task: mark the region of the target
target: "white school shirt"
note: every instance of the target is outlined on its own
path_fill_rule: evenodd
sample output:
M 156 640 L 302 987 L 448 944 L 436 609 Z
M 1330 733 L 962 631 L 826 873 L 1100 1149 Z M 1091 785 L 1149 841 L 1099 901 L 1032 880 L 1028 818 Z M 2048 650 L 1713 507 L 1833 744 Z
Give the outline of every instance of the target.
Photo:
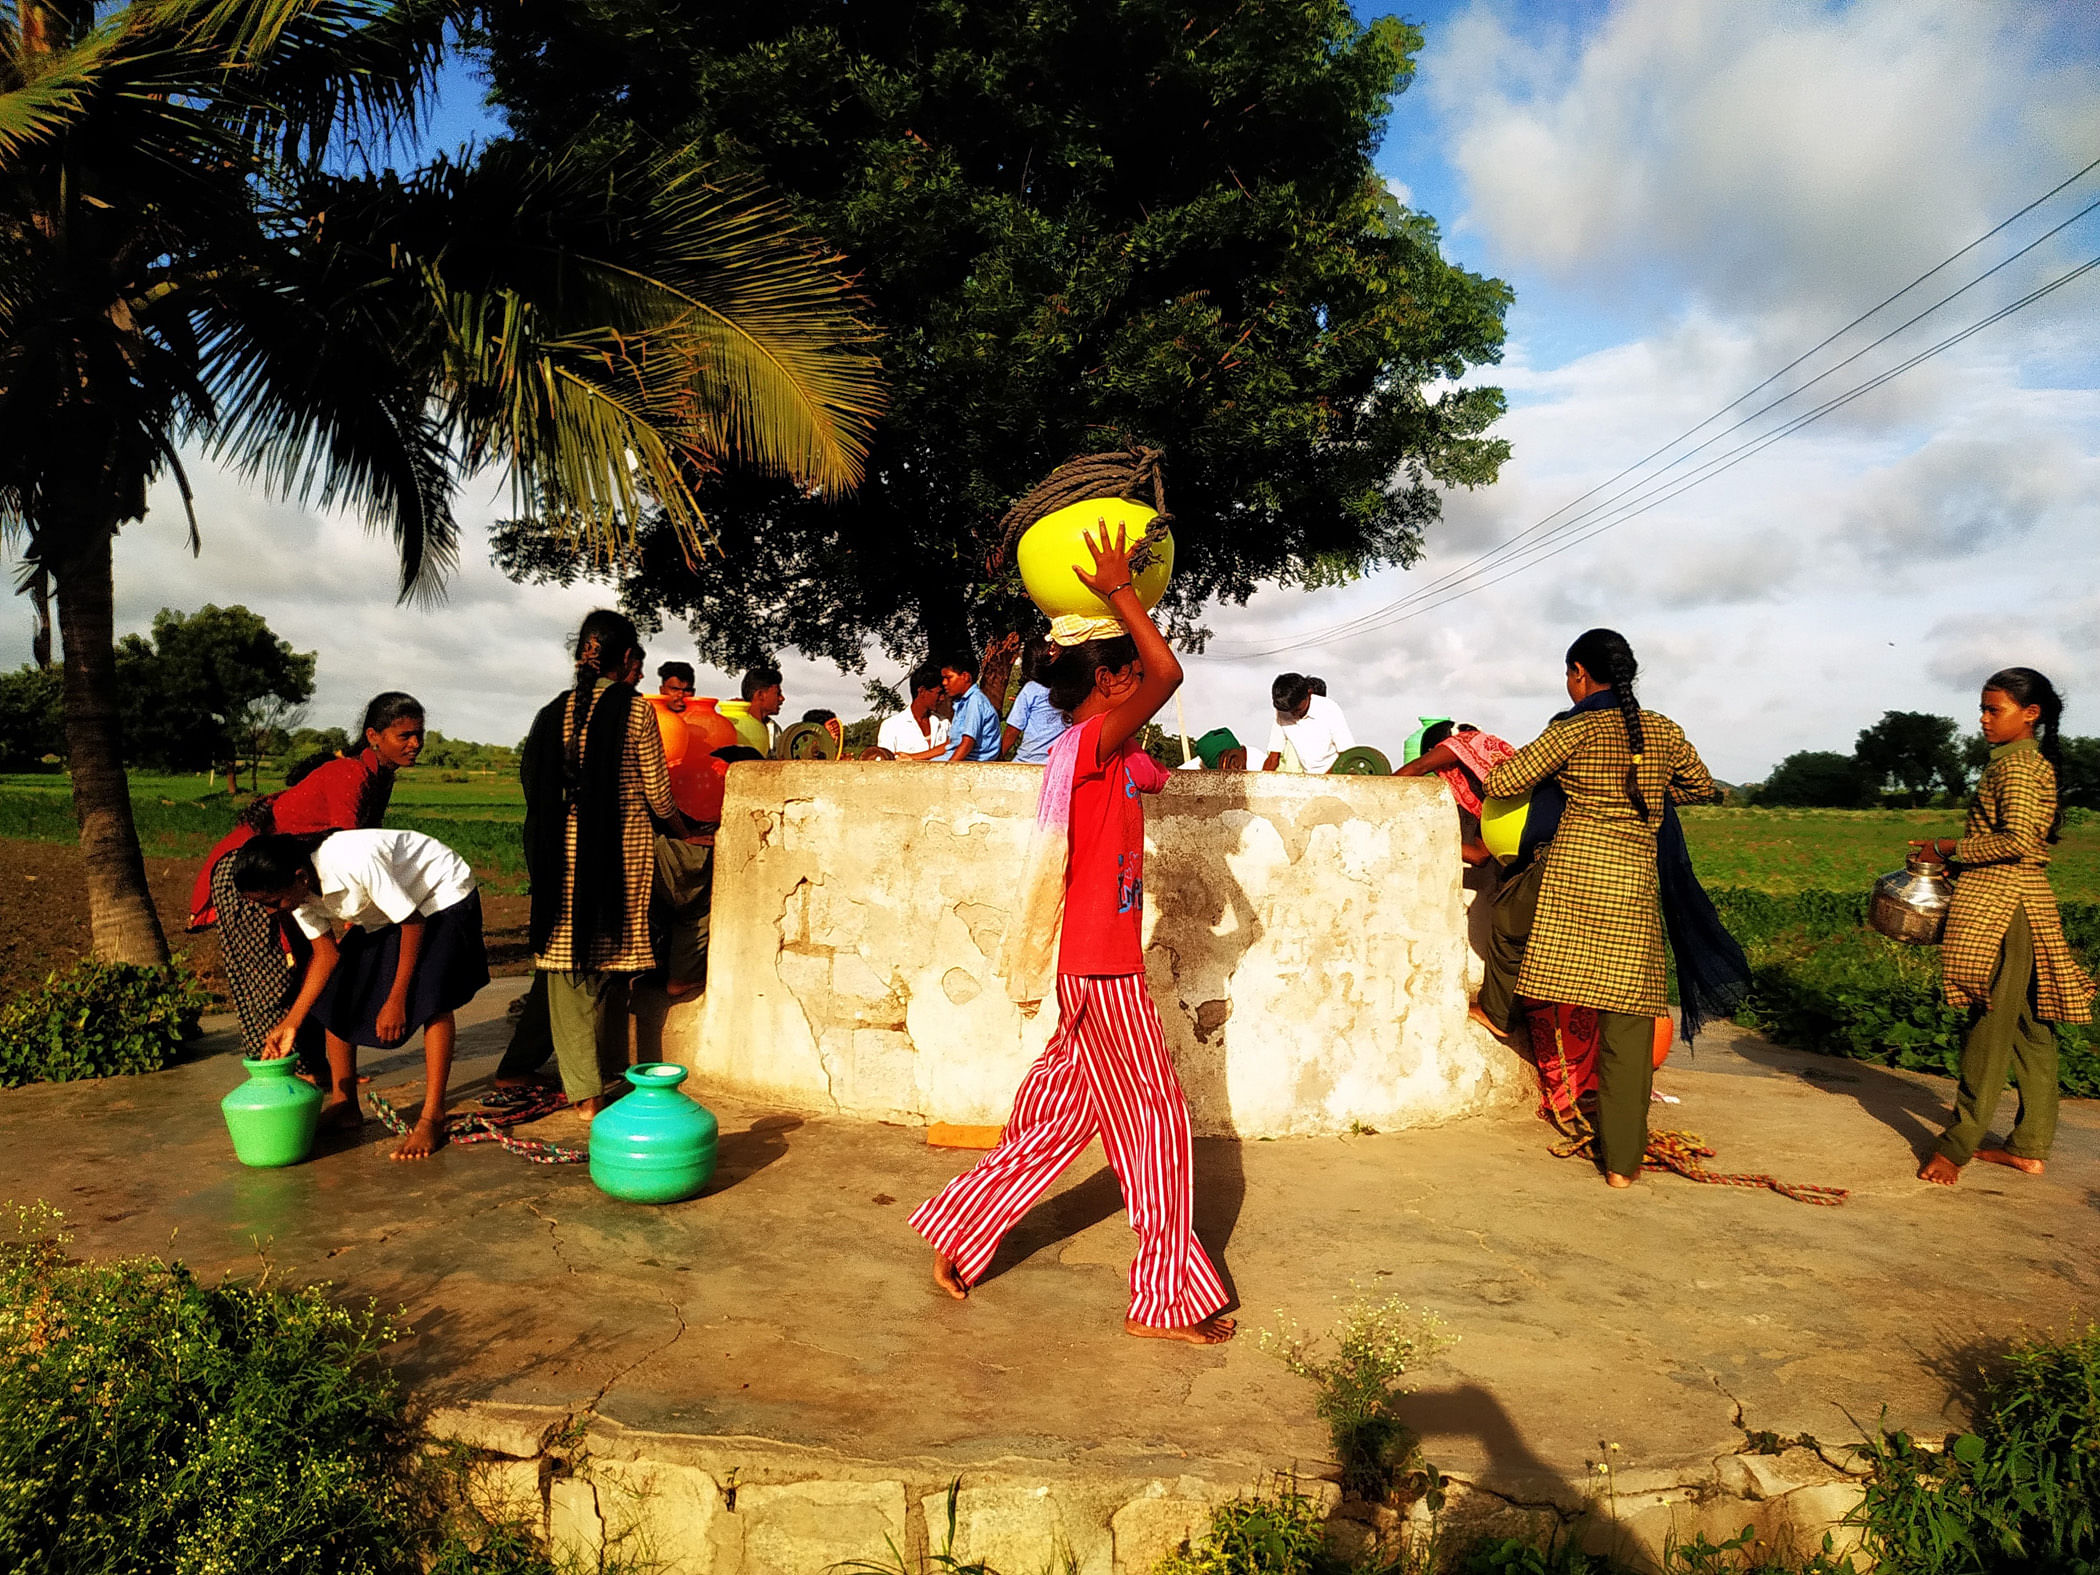
M 1355 747 L 1353 734 L 1339 706 L 1328 696 L 1315 694 L 1309 697 L 1308 720 L 1317 718 L 1325 721 L 1338 742 L 1339 749 L 1344 750 Z
M 1293 751 L 1304 773 L 1326 774 L 1342 750 L 1353 746 L 1353 738 L 1338 709 L 1328 703 L 1332 716 L 1324 715 L 1318 708 L 1325 697 L 1313 696 L 1313 709 L 1302 719 L 1287 722 L 1279 716 L 1272 727 L 1266 752 L 1282 756 L 1286 765 Z
M 922 735 L 917 722 L 908 709 L 883 720 L 878 729 L 877 745 L 898 755 L 915 754 L 937 746 L 945 746 L 949 740 L 949 722 L 937 713 L 930 713 L 927 719 L 931 731 L 930 736 Z
M 329 932 L 332 922 L 347 922 L 374 931 L 416 915 L 430 916 L 467 898 L 477 887 L 468 863 L 437 839 L 406 829 L 339 830 L 321 842 L 311 857 L 319 889 L 292 914 L 301 932 L 311 940 Z

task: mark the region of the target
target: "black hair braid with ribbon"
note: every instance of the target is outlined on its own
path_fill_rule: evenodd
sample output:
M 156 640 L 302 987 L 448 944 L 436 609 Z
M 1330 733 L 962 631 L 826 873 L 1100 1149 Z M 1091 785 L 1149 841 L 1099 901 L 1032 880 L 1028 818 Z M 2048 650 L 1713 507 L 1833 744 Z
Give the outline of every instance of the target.
M 1580 666 L 1594 680 L 1612 687 L 1626 732 L 1631 757 L 1626 772 L 1624 787 L 1641 820 L 1649 819 L 1649 806 L 1638 782 L 1638 768 L 1645 756 L 1644 728 L 1634 687 L 1640 669 L 1629 642 L 1618 631 L 1600 628 L 1587 631 L 1569 647 L 1564 661 L 1569 667 Z
M 2063 704 L 2060 694 L 2050 680 L 2037 670 L 2024 667 L 2011 667 L 1994 672 L 1983 684 L 1984 690 L 1996 690 L 2008 696 L 2018 707 L 2036 706 L 2040 713 L 2036 725 L 2037 742 L 2041 753 L 2055 772 L 2058 792 L 2055 813 L 2046 839 L 2051 843 L 2059 841 L 2063 818 L 2062 787 L 2064 775 L 2064 760 L 2059 733 Z
M 1001 541 L 986 563 L 989 572 L 995 574 L 1011 559 L 1020 538 L 1038 519 L 1086 499 L 1123 499 L 1147 505 L 1157 511 L 1131 558 L 1132 572 L 1141 572 L 1153 559 L 1152 543 L 1166 539 L 1173 517 L 1166 505 L 1162 451 L 1133 441 L 1116 450 L 1075 455 L 1054 470 L 1008 509 L 1001 520 Z

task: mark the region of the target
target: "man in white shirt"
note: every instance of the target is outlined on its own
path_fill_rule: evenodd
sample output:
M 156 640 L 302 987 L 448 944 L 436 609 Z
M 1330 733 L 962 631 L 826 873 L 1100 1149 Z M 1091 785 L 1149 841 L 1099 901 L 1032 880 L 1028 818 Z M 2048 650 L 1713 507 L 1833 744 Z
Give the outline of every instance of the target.
M 331 1087 L 321 1113 L 325 1125 L 353 1128 L 360 1124 L 356 1064 L 359 1044 L 393 1045 L 424 1029 L 426 1095 L 416 1126 L 392 1156 L 398 1159 L 424 1159 L 445 1142 L 444 1103 L 456 1032 L 454 1014 L 488 979 L 478 893 L 470 866 L 437 839 L 405 829 L 335 831 L 317 843 L 281 835 L 256 836 L 237 851 L 232 880 L 243 898 L 288 917 L 313 945 L 299 993 L 266 1042 L 266 1059 L 290 1054 L 300 1025 L 318 1008 L 326 1028 Z M 352 927 L 340 945 L 333 935 L 337 923 Z
M 907 679 L 913 696 L 909 709 L 885 719 L 878 729 L 877 744 L 901 760 L 930 761 L 945 753 L 949 740 L 949 723 L 939 712 L 945 699 L 939 665 L 928 662 L 914 669 Z
M 1337 706 L 1311 689 L 1314 681 L 1294 672 L 1279 675 L 1272 684 L 1272 700 L 1275 716 L 1263 770 L 1327 774 L 1342 751 L 1355 746 L 1353 737 Z M 1316 699 L 1325 710 L 1315 710 Z

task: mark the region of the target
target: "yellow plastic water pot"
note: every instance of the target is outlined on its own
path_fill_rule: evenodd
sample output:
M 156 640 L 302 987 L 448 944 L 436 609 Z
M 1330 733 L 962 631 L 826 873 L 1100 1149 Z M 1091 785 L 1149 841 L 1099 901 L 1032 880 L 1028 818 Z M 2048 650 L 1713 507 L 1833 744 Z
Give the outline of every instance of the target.
M 1093 560 L 1084 536 L 1105 522 L 1111 543 L 1118 525 L 1125 527 L 1129 546 L 1134 550 L 1157 511 L 1147 505 L 1120 499 L 1089 499 L 1060 509 L 1040 519 L 1022 535 L 1015 551 L 1024 586 L 1045 616 L 1112 617 L 1111 608 L 1079 581 L 1075 568 L 1092 568 Z M 1148 611 L 1159 602 L 1172 576 L 1173 544 L 1171 534 L 1153 546 L 1154 560 L 1133 576 L 1133 588 Z
M 1526 793 L 1518 798 L 1489 798 L 1484 801 L 1480 820 L 1482 841 L 1491 854 L 1505 864 L 1514 860 L 1518 852 L 1530 805 L 1530 794 Z

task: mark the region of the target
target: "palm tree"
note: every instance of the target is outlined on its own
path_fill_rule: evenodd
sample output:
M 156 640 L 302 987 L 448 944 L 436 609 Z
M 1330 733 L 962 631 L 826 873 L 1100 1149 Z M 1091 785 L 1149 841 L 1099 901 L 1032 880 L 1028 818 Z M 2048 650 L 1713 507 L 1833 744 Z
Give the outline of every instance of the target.
M 356 510 L 399 546 L 404 597 L 434 594 L 455 557 L 454 489 L 490 464 L 508 469 L 518 515 L 601 552 L 617 549 L 644 505 L 665 508 L 699 554 L 708 534 L 693 489 L 721 465 L 756 465 L 833 494 L 855 485 L 880 394 L 868 329 L 838 268 L 748 183 L 718 183 L 684 150 L 647 150 L 582 127 L 572 153 L 536 161 L 500 141 L 466 163 L 441 159 L 413 172 L 345 172 L 353 149 L 411 126 L 464 0 L 136 0 L 97 19 L 94 0 L 16 0 L 13 25 L 0 16 L 0 523 L 30 581 L 53 587 L 64 654 L 66 732 L 97 955 L 117 960 L 166 961 L 131 816 L 114 701 L 112 539 L 144 515 L 148 484 L 167 473 L 189 505 L 180 452 L 195 447 L 280 493 Z

